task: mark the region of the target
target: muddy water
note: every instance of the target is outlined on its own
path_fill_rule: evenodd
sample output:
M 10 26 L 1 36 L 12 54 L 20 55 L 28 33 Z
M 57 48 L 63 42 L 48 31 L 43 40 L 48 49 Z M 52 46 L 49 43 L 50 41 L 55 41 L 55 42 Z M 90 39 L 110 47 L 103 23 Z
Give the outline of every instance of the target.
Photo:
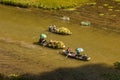
M 111 64 L 116 61 L 120 60 L 120 53 L 119 55 L 120 49 L 120 35 L 116 33 L 108 31 L 96 29 L 91 26 L 87 27 L 80 26 L 79 22 L 78 24 L 73 23 L 70 21 L 64 21 L 59 18 L 61 17 L 52 16 L 47 13 L 43 12 L 39 10 L 33 9 L 24 9 L 16 7 L 11 7 L 0 5 L 0 37 L 2 38 L 11 39 L 17 41 L 23 41 L 27 43 L 32 44 L 38 40 L 40 34 L 43 33 L 47 34 L 47 39 L 50 40 L 50 39 L 55 40 L 59 40 L 63 41 L 66 45 L 67 47 L 71 47 L 73 50 L 77 47 L 81 47 L 85 49 L 84 50 L 83 54 L 87 54 L 92 57 L 91 63 L 111 63 Z M 65 36 L 51 33 L 47 31 L 47 29 L 50 24 L 54 24 L 58 27 L 65 27 L 69 28 L 72 32 L 74 34 L 67 36 Z M 56 51 L 48 49 L 49 48 L 45 48 L 46 52 L 51 53 Z

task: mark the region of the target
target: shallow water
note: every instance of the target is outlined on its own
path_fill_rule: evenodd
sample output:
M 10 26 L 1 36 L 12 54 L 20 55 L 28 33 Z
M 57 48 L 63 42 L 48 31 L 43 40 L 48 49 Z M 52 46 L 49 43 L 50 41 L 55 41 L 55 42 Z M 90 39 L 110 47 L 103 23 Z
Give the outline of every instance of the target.
M 83 54 L 87 54 L 91 57 L 92 57 L 91 63 L 109 63 L 111 64 L 116 61 L 120 60 L 120 53 L 119 55 L 120 49 L 120 35 L 114 32 L 102 30 L 94 28 L 91 26 L 84 27 L 79 24 L 72 23 L 71 21 L 64 21 L 59 18 L 61 17 L 52 16 L 47 13 L 43 12 L 40 11 L 42 10 L 36 9 L 25 9 L 17 7 L 13 7 L 0 5 L 0 37 L 17 41 L 23 41 L 27 43 L 32 44 L 35 42 L 37 42 L 40 34 L 43 33 L 47 34 L 47 39 L 50 40 L 50 39 L 54 40 L 58 40 L 63 41 L 66 45 L 66 47 L 70 47 L 74 50 L 75 48 L 80 47 L 84 48 L 84 50 Z M 51 33 L 47 31 L 48 27 L 50 24 L 54 24 L 58 27 L 65 27 L 69 28 L 72 32 L 74 34 L 65 36 Z M 47 51 L 45 52 L 53 54 L 52 53 L 52 52 L 56 53 L 56 50 L 51 50 L 47 48 L 45 48 L 41 53 Z

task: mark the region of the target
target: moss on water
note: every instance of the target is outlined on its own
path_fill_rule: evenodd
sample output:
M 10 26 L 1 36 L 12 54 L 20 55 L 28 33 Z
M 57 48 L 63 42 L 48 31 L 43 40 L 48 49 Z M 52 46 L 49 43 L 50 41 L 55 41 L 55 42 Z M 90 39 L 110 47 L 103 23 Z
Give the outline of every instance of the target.
M 23 7 L 34 7 L 48 9 L 60 9 L 71 8 L 76 6 L 80 4 L 81 3 L 85 3 L 89 1 L 90 0 L 1 0 L 0 3 L 8 5 L 18 6 Z

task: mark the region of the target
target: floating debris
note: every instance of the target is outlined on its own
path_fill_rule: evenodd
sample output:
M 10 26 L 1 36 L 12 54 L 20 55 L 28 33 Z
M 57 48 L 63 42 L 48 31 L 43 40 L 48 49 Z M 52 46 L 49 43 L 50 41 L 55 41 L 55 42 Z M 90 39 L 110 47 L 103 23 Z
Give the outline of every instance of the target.
M 91 24 L 91 22 L 87 21 L 81 21 L 81 25 L 84 26 L 90 26 Z
M 60 19 L 69 21 L 70 19 L 70 17 L 64 16 Z

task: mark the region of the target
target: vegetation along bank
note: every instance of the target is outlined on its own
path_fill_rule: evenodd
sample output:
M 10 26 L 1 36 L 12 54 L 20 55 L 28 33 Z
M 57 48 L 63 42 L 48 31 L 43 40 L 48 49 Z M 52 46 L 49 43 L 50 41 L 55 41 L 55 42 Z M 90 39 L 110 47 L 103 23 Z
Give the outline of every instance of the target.
M 24 7 L 34 7 L 48 9 L 62 9 L 67 8 L 74 7 L 80 4 L 80 3 L 84 3 L 90 1 L 88 0 L 0 0 L 0 3 L 10 5 Z

